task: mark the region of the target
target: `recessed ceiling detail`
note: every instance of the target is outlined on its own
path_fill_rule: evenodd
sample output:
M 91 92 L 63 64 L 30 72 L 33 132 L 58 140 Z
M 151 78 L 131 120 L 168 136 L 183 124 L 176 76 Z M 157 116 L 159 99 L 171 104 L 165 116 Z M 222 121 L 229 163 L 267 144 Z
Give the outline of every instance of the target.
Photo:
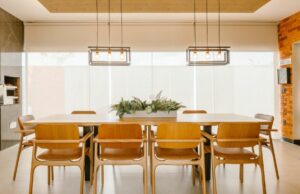
M 188 13 L 193 12 L 193 0 L 123 0 L 123 12 L 130 13 Z M 95 4 L 96 0 L 38 0 L 49 12 L 54 13 L 92 13 L 96 12 Z M 226 13 L 253 13 L 268 2 L 271 0 L 221 0 L 221 12 Z M 120 12 L 120 0 L 111 0 L 111 12 L 115 13 Z M 108 0 L 99 0 L 99 12 L 102 13 L 107 12 L 108 6 Z M 218 0 L 209 0 L 209 12 L 218 12 Z M 197 12 L 205 12 L 205 0 L 197 0 Z

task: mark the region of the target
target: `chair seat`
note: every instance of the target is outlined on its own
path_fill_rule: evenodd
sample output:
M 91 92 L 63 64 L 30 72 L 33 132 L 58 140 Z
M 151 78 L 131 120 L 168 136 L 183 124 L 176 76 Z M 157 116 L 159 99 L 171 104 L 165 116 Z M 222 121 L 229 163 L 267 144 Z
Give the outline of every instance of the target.
M 177 149 L 159 148 L 159 147 L 155 149 L 155 153 L 157 158 L 161 159 L 170 160 L 197 160 L 199 157 L 197 153 L 194 149 Z
M 57 161 L 62 161 L 75 160 L 81 158 L 82 154 L 82 148 L 77 148 L 73 149 L 50 149 L 43 152 L 37 156 L 37 158 L 42 160 Z M 90 150 L 88 149 L 85 151 L 87 152 Z
M 271 131 L 260 131 L 260 134 L 263 135 L 269 135 Z
M 23 141 L 22 144 L 24 147 L 28 147 L 33 146 L 33 142 L 31 138 L 30 140 Z
M 253 159 L 259 157 L 256 154 L 244 148 L 225 148 L 218 146 L 214 146 L 214 148 L 215 156 L 220 157 L 226 159 Z
M 142 148 L 107 148 L 103 149 L 101 154 L 100 157 L 101 159 L 108 160 L 136 160 L 142 158 L 144 154 Z

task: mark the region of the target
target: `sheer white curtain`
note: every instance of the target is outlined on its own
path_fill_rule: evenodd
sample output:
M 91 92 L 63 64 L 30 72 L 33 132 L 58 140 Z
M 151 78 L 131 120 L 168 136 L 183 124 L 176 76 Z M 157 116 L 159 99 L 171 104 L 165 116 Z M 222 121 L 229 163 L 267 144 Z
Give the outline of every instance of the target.
M 231 64 L 226 66 L 212 66 L 194 67 L 186 65 L 184 52 L 132 52 L 132 65 L 125 67 L 104 67 L 88 66 L 88 58 L 87 53 L 27 53 L 27 64 L 26 83 L 27 97 L 26 104 L 28 112 L 34 114 L 38 117 L 61 113 L 68 113 L 76 109 L 92 109 L 104 114 L 109 112 L 111 104 L 116 103 L 122 98 L 128 99 L 134 96 L 144 99 L 148 99 L 150 95 L 163 91 L 164 96 L 181 102 L 188 108 L 197 108 L 217 113 L 235 113 L 252 116 L 257 112 L 275 114 L 275 76 L 274 72 L 276 52 L 231 52 Z

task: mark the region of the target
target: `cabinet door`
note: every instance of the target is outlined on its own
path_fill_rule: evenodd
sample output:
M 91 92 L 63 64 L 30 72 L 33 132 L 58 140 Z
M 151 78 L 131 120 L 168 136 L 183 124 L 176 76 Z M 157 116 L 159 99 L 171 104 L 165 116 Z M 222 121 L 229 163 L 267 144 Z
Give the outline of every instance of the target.
M 3 149 L 11 146 L 17 143 L 19 138 L 19 135 L 13 131 L 17 130 L 15 129 L 18 129 L 17 119 L 22 113 L 21 104 L 17 104 L 13 105 L 1 106 L 1 149 Z

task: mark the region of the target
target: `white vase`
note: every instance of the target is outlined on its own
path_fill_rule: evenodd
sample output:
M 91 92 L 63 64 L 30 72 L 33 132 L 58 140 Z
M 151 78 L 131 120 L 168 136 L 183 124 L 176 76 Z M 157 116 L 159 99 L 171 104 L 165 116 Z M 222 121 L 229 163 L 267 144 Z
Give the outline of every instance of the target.
M 168 112 L 164 111 L 160 111 L 151 113 L 147 113 L 146 111 L 136 111 L 135 113 L 131 114 L 124 114 L 123 118 L 164 118 L 173 117 L 177 117 L 177 111 L 172 111 Z

